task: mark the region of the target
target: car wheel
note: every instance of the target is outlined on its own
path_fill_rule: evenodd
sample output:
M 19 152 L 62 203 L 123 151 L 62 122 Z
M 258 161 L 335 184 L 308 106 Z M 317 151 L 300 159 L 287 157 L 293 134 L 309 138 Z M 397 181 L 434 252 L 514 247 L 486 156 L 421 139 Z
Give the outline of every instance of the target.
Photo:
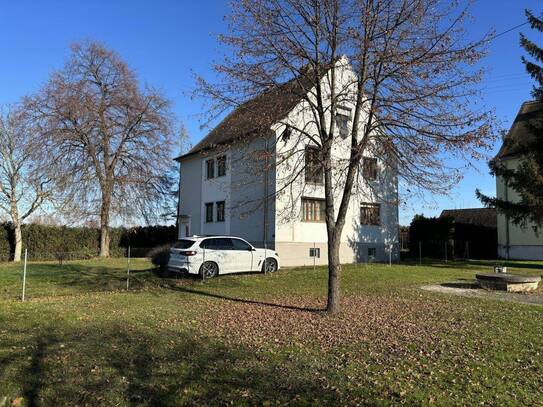
M 272 258 L 269 258 L 265 260 L 262 268 L 262 272 L 265 273 L 273 273 L 277 271 L 277 262 L 276 260 Z
M 207 261 L 202 264 L 200 268 L 200 274 L 203 279 L 209 279 L 217 276 L 219 272 L 219 269 L 217 264 L 213 262 Z

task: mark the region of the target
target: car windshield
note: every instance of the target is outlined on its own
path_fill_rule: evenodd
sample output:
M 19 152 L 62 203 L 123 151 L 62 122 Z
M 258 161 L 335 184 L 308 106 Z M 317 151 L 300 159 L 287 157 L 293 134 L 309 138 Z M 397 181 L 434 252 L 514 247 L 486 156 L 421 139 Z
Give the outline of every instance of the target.
M 191 247 L 194 243 L 194 240 L 182 239 L 176 242 L 173 247 L 177 249 L 186 249 Z

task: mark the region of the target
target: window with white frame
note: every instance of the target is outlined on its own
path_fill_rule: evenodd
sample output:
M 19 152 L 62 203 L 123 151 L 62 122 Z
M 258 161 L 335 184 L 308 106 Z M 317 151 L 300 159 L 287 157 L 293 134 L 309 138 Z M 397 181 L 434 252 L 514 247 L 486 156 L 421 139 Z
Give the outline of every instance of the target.
M 216 202 L 216 221 L 219 222 L 224 222 L 225 220 L 225 201 L 219 201 L 221 202 Z
M 342 106 L 338 106 L 337 108 L 335 117 L 340 137 L 344 138 L 348 137 L 351 118 L 351 109 Z
M 214 159 L 210 159 L 206 160 L 206 178 L 209 179 L 213 179 L 215 176 L 214 166 L 215 167 Z
M 217 177 L 221 177 L 226 175 L 226 157 L 224 154 L 223 156 L 219 156 L 217 159 Z
M 307 146 L 305 150 L 305 181 L 309 183 L 322 185 L 324 172 L 323 171 L 323 167 L 320 160 L 320 152 L 318 148 L 311 146 Z
M 363 176 L 366 180 L 370 181 L 374 181 L 377 179 L 378 173 L 378 167 L 377 160 L 376 158 L 368 157 L 363 157 L 362 163 L 363 169 Z
M 307 198 L 302 198 L 302 221 L 307 222 L 325 222 L 325 199 Z
M 214 204 L 212 203 L 206 203 L 205 206 L 205 219 L 206 223 L 209 223 L 213 222 L 213 208 Z
M 380 204 L 366 203 L 362 203 L 360 209 L 360 225 L 380 225 Z

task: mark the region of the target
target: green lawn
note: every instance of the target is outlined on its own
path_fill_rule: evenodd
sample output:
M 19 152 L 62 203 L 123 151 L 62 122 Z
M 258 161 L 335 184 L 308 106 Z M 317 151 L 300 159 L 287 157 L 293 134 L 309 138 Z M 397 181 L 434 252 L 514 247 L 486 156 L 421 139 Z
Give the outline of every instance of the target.
M 332 317 L 323 313 L 327 279 L 325 268 L 283 270 L 272 276 L 256 274 L 225 276 L 206 282 L 193 279 L 160 279 L 146 260 L 132 260 L 131 290 L 126 292 L 126 259 L 71 262 L 62 266 L 55 263 L 31 263 L 27 271 L 27 302 L 20 302 L 21 266 L 0 264 L 0 403 L 26 405 L 200 405 L 204 404 L 271 405 L 290 403 L 298 405 L 355 404 L 516 405 L 543 405 L 543 307 L 453 296 L 420 290 L 422 284 L 472 279 L 476 271 L 489 270 L 492 262 L 388 266 L 384 265 L 345 266 L 342 274 L 343 312 Z M 516 263 L 508 265 L 528 274 L 543 274 L 542 263 Z

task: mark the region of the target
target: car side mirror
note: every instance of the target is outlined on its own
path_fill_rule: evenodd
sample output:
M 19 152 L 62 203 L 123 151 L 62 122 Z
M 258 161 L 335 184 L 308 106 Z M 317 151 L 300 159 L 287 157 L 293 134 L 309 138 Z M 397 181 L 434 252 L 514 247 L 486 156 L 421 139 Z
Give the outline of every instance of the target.
M 251 251 L 256 251 L 256 248 L 252 247 L 248 250 Z

